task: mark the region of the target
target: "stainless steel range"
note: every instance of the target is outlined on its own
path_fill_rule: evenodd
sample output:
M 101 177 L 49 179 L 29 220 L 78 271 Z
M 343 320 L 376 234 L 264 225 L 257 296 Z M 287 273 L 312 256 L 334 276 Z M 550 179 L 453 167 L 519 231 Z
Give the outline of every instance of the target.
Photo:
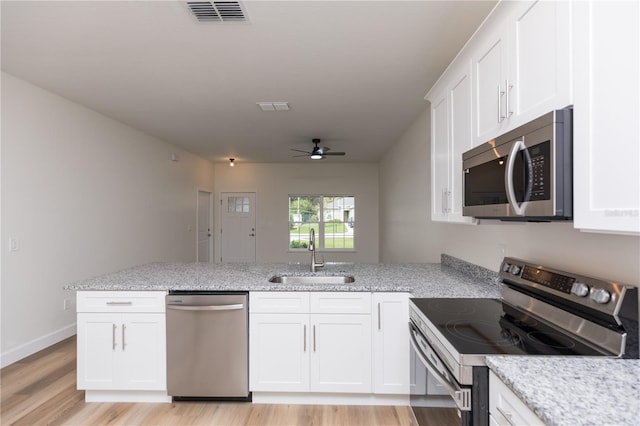
M 410 299 L 410 335 L 415 353 L 427 370 L 446 387 L 460 413 L 462 425 L 485 425 L 489 423 L 488 410 L 488 369 L 484 362 L 486 355 L 535 355 L 596 356 L 638 358 L 638 289 L 632 286 L 561 271 L 512 258 L 504 258 L 500 270 L 502 299 Z M 412 403 L 414 411 L 421 409 Z

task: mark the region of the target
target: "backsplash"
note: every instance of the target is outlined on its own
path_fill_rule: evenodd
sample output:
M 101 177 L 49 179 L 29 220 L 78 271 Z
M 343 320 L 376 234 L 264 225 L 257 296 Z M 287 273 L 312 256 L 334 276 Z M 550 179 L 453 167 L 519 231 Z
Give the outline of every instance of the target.
M 498 284 L 500 280 L 498 273 L 480 266 L 473 264 L 449 255 L 442 253 L 441 256 L 441 264 L 444 266 L 450 267 L 477 279 L 488 282 L 492 282 Z

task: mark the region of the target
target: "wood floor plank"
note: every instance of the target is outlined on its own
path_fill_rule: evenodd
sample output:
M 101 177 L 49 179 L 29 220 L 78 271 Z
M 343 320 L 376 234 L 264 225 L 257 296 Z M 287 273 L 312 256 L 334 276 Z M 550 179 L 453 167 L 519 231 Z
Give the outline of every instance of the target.
M 0 425 L 49 425 L 56 426 L 127 425 L 166 425 L 273 426 L 397 426 L 410 424 L 409 407 L 394 406 L 279 405 L 232 402 L 217 403 L 213 402 L 141 403 L 84 403 L 84 391 L 76 390 L 76 339 L 72 337 L 0 370 Z M 438 426 L 456 426 L 460 423 L 454 409 L 432 409 L 423 423 Z

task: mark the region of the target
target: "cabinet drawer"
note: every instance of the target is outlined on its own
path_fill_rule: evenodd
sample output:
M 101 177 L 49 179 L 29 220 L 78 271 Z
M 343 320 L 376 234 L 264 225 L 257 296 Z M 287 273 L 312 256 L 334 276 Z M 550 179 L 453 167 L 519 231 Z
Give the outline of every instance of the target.
M 148 312 L 165 313 L 165 298 L 166 292 L 162 291 L 79 291 L 77 294 L 77 312 L 131 312 L 144 313 Z
M 309 313 L 309 292 L 250 292 L 249 297 L 249 313 Z
M 371 293 L 357 292 L 312 292 L 310 295 L 310 305 L 311 313 L 333 313 L 356 314 L 371 314 Z

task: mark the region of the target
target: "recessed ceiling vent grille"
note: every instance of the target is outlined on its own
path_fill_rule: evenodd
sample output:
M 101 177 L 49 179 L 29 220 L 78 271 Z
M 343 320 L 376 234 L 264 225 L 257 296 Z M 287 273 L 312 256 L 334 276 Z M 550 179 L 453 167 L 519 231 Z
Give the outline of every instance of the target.
M 192 2 L 187 2 L 188 8 L 198 21 L 203 22 L 242 22 L 246 21 L 246 16 L 239 2 L 235 1 L 215 1 L 211 2 L 205 1 L 194 1 Z

